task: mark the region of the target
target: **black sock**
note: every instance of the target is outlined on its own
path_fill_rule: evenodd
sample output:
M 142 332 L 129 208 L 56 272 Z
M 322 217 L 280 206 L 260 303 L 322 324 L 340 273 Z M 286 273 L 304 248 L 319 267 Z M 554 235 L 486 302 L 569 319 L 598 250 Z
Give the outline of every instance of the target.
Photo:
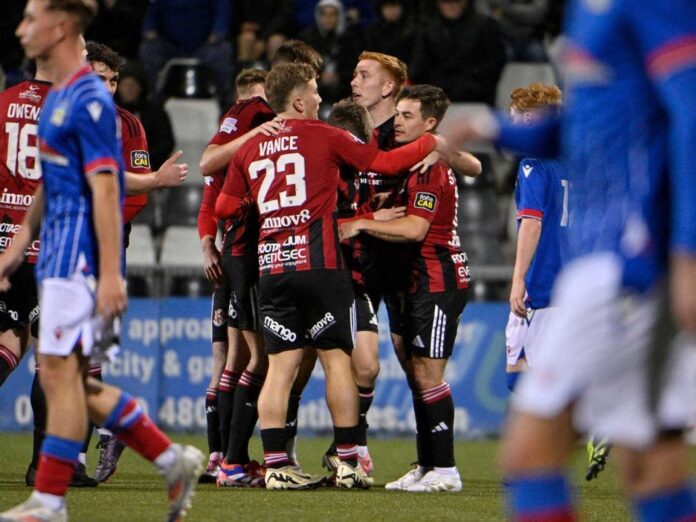
M 230 430 L 233 411 L 235 389 L 240 375 L 240 373 L 224 370 L 222 374 L 218 391 L 218 404 L 219 422 L 221 451 L 224 455 L 227 451 L 227 448 L 230 435 Z
M 429 446 L 429 439 L 427 431 L 427 426 L 425 412 L 425 406 L 418 392 L 413 391 L 413 404 L 416 423 L 416 427 L 417 433 L 416 437 L 417 449 L 417 459 L 419 465 L 428 468 L 433 466 L 433 461 L 431 449 Z
M 298 412 L 301 399 L 301 392 L 297 392 L 292 390 L 289 398 L 285 426 L 287 439 L 290 440 L 296 436 L 298 427 L 297 422 Z
M 346 463 L 353 467 L 357 466 L 357 460 L 358 456 L 357 451 L 358 427 L 357 425 L 352 427 L 338 427 L 334 426 L 334 439 L 336 446 L 337 453 L 341 461 Z
M 218 388 L 207 388 L 206 393 L 205 409 L 206 411 L 206 424 L 209 454 L 221 452 L 220 429 L 220 419 L 218 409 Z
M 272 428 L 268 429 L 263 429 L 260 431 L 264 453 L 264 460 L 267 468 L 279 468 L 289 465 L 288 455 L 286 449 L 286 433 L 284 428 Z
M 251 437 L 258 418 L 257 402 L 260 391 L 263 384 L 264 376 L 245 371 L 240 378 L 235 394 L 229 441 L 225 459 L 227 463 L 245 464 L 250 461 L 248 453 L 248 443 Z
M 45 397 L 39 382 L 39 374 L 36 372 L 33 379 L 30 399 L 34 420 L 33 442 L 32 455 L 32 467 L 37 468 L 39 463 L 41 447 L 45 436 L 47 411 Z
M 358 386 L 359 400 L 359 412 L 358 435 L 357 445 L 362 446 L 367 446 L 367 431 L 369 427 L 367 420 L 367 413 L 374 399 L 374 387 L 362 387 Z
M 2 386 L 5 381 L 16 367 L 19 362 L 19 358 L 8 348 L 0 344 L 0 386 Z
M 455 466 L 453 443 L 454 404 L 448 383 L 444 383 L 424 391 L 420 394 L 424 404 L 425 427 L 428 438 L 428 445 L 432 453 L 432 465 L 436 467 L 451 467 Z

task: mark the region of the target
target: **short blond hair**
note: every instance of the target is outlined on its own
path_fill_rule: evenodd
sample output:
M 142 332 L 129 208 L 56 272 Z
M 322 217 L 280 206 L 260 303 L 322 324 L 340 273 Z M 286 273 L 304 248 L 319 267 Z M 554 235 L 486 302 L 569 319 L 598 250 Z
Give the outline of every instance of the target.
M 273 68 L 266 78 L 265 85 L 265 89 L 268 102 L 272 109 L 277 114 L 285 111 L 290 101 L 290 96 L 293 90 L 308 85 L 315 77 L 315 71 L 310 65 L 304 64 L 279 64 Z
M 524 112 L 541 108 L 557 108 L 561 106 L 562 102 L 562 91 L 556 86 L 535 82 L 526 87 L 517 88 L 512 91 L 508 108 L 513 109 L 519 112 Z
M 56 10 L 65 12 L 73 16 L 76 22 L 76 27 L 80 33 L 84 33 L 85 30 L 93 20 L 98 11 L 98 5 L 96 0 L 47 0 L 46 6 L 48 10 Z
M 408 69 L 406 64 L 401 60 L 396 57 L 382 53 L 377 52 L 363 51 L 359 57 L 359 61 L 366 60 L 370 60 L 378 62 L 395 83 L 395 88 L 392 96 L 395 100 L 402 87 L 408 80 Z
M 238 95 L 244 96 L 248 95 L 256 84 L 264 84 L 268 75 L 267 71 L 261 69 L 251 68 L 243 69 L 237 76 L 235 80 L 235 85 Z

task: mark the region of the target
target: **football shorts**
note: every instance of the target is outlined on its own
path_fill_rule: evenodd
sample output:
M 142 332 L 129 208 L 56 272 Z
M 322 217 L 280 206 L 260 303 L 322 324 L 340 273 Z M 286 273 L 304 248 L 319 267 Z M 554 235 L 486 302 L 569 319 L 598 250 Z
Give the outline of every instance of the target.
M 608 438 L 616 443 L 639 449 L 649 446 L 661 431 L 683 429 L 693 419 L 696 351 L 684 338 L 674 342 L 656 343 L 653 334 L 659 302 L 657 291 L 639 293 L 622 288 L 623 261 L 613 253 L 597 253 L 577 260 L 566 266 L 557 280 L 552 303 L 557 309 L 557 315 L 548 325 L 539 343 L 538 355 L 532 368 L 523 375 L 513 398 L 513 409 L 543 418 L 554 417 L 574 403 L 574 423 L 578 431 Z M 660 358 L 663 362 L 659 377 L 655 376 L 654 354 L 658 348 L 665 351 Z
M 258 286 L 259 275 L 258 266 L 258 258 L 254 256 L 222 256 L 222 262 L 223 270 L 227 279 L 231 294 L 231 303 L 228 323 L 230 327 L 251 331 L 259 331 Z
M 231 298 L 231 293 L 227 285 L 223 285 L 215 288 L 212 298 L 211 314 L 212 332 L 212 342 L 225 342 L 229 339 L 227 330 L 229 317 L 232 311 Z
M 548 326 L 554 320 L 557 309 L 553 307 L 548 308 L 528 309 L 528 313 L 527 318 L 521 318 L 511 312 L 505 329 L 506 339 L 506 360 L 508 365 L 514 365 L 522 358 L 526 360 L 528 367 L 531 367 L 537 357 L 540 343 L 544 335 L 544 331 Z
M 29 263 L 23 263 L 9 279 L 12 286 L 5 292 L 0 292 L 0 332 L 12 329 L 24 329 L 30 326 L 32 337 L 38 337 L 39 302 L 38 301 L 36 280 L 34 274 L 34 265 Z
M 355 306 L 351 280 L 347 271 L 333 270 L 310 270 L 271 275 L 265 275 L 260 278 L 260 307 L 265 348 L 268 354 L 309 346 L 321 349 L 340 348 L 346 351 L 351 351 L 353 347 L 355 321 Z

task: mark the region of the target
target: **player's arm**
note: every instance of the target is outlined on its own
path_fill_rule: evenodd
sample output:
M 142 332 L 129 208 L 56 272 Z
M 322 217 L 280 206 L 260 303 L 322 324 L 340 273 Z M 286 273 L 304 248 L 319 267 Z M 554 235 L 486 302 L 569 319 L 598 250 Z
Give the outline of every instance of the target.
M 9 287 L 8 277 L 14 273 L 24 260 L 26 250 L 39 233 L 44 211 L 44 196 L 43 185 L 39 184 L 34 194 L 32 203 L 26 213 L 22 221 L 20 230 L 14 237 L 11 245 L 4 253 L 0 255 L 0 291 L 6 291 Z
M 98 247 L 99 259 L 99 275 L 97 293 L 97 311 L 105 317 L 112 317 L 119 314 L 125 309 L 126 301 L 125 289 L 121 275 L 122 231 L 118 178 L 112 172 L 101 171 L 87 178 L 92 192 L 93 201 L 98 203 L 93 206 L 93 218 Z
M 364 232 L 372 236 L 389 242 L 406 243 L 423 241 L 430 227 L 430 222 L 422 217 L 411 215 L 388 221 L 380 221 L 368 219 L 359 219 L 340 224 L 340 236 L 342 240 L 351 238 L 357 236 L 360 232 Z
M 183 154 L 183 151 L 177 151 L 161 165 L 160 169 L 154 172 L 143 174 L 125 171 L 126 195 L 129 196 L 145 194 L 157 189 L 164 188 L 175 187 L 181 185 L 188 175 L 188 165 L 185 163 L 177 163 Z
M 525 278 L 535 254 L 540 238 L 542 226 L 541 220 L 533 218 L 522 218 L 519 229 L 518 234 L 515 263 L 513 273 L 511 290 L 509 299 L 512 313 L 520 317 L 526 317 L 526 306 L 525 301 L 526 287 Z
M 206 177 L 206 182 L 203 188 L 203 194 L 197 222 L 204 260 L 204 269 L 207 279 L 212 282 L 218 284 L 222 282 L 223 276 L 222 267 L 220 261 L 220 253 L 215 243 L 217 231 L 217 220 L 215 214 L 215 203 L 219 194 L 221 186 L 220 181 L 211 177 Z
M 200 172 L 202 176 L 207 176 L 218 170 L 228 166 L 232 158 L 239 148 L 250 139 L 259 134 L 263 134 L 267 136 L 276 135 L 281 127 L 281 120 L 277 118 L 262 124 L 243 135 L 225 144 L 218 144 L 212 143 L 207 146 L 203 153 L 199 163 Z
M 249 193 L 249 188 L 246 183 L 242 170 L 241 161 L 236 158 L 230 164 L 224 183 L 215 203 L 215 214 L 220 219 L 224 219 L 241 217 L 254 202 Z

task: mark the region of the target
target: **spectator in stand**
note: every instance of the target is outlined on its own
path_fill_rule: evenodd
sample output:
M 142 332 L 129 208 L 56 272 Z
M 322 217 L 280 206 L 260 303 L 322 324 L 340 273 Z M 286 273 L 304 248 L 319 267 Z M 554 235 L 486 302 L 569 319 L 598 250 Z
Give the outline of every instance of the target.
M 138 62 L 129 62 L 120 74 L 120 79 L 116 96 L 117 104 L 135 115 L 142 123 L 147 136 L 151 162 L 153 170 L 157 170 L 170 155 L 175 145 L 171 122 L 169 116 L 160 104 L 150 99 L 145 70 Z
M 365 35 L 365 49 L 374 52 L 378 52 L 396 57 L 407 63 L 410 61 L 414 43 L 416 26 L 414 21 L 413 14 L 404 0 L 377 0 L 378 11 L 376 20 L 367 28 Z
M 237 60 L 240 64 L 240 68 L 249 67 L 254 61 L 265 59 L 270 62 L 279 46 L 288 38 L 293 36 L 295 31 L 295 14 L 292 0 L 234 0 L 234 14 L 235 28 L 234 33 L 237 37 Z
M 353 68 L 363 47 L 363 40 L 362 33 L 358 27 L 347 25 L 344 6 L 340 0 L 320 0 L 315 6 L 315 23 L 306 29 L 299 35 L 299 39 L 307 43 L 320 53 L 324 61 L 324 67 L 319 78 L 319 86 L 325 101 L 331 103 L 350 94 L 349 82 L 352 77 Z
M 426 83 L 440 86 L 452 102 L 482 102 L 493 105 L 495 100 L 496 88 L 502 70 L 506 61 L 506 51 L 499 25 L 493 18 L 482 15 L 476 11 L 472 0 L 437 0 L 437 13 L 431 18 L 424 20 L 417 33 L 413 56 L 409 69 L 415 83 Z
M 142 27 L 143 40 L 140 47 L 139 56 L 148 74 L 148 82 L 151 92 L 155 92 L 158 74 L 169 59 L 176 57 L 196 57 L 213 71 L 219 96 L 222 100 L 230 93 L 233 74 L 233 52 L 229 38 L 231 15 L 230 0 L 150 0 Z
M 512 61 L 535 62 L 542 62 L 547 61 L 548 57 L 543 41 L 546 24 L 546 19 L 549 12 L 549 0 L 487 0 L 487 4 L 490 14 L 499 21 L 508 54 L 508 59 Z
M 141 37 L 141 28 L 147 7 L 147 3 L 140 0 L 98 0 L 99 10 L 95 19 L 86 31 L 85 37 L 87 41 L 94 40 L 105 44 L 118 53 L 128 59 L 137 58 Z
M 0 69 L 4 69 L 6 77 L 6 84 L 8 87 L 21 82 L 25 79 L 32 78 L 31 75 L 25 77 L 22 70 L 24 53 L 18 39 L 15 37 L 14 32 L 22 18 L 22 14 L 24 6 L 24 2 L 11 1 L 4 1 L 0 3 Z

